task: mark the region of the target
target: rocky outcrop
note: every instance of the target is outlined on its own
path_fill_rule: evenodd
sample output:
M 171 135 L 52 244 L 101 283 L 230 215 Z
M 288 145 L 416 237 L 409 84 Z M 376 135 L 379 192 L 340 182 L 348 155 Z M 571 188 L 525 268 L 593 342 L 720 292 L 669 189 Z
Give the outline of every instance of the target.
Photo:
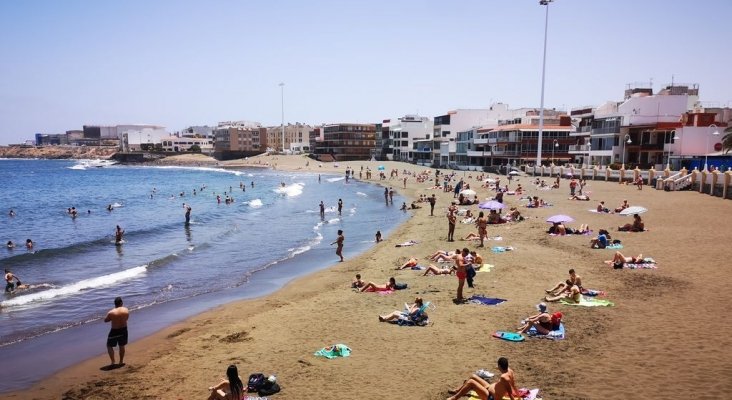
M 52 159 L 104 159 L 109 158 L 117 152 L 118 148 L 83 146 L 44 146 L 40 147 L 26 146 L 0 146 L 0 158 L 29 158 Z

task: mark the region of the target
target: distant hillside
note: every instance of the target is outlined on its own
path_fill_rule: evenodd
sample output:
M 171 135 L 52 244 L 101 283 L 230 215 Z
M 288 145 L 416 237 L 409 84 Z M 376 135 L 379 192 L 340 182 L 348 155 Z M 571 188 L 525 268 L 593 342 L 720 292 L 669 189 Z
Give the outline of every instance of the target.
M 36 147 L 14 146 L 0 146 L 0 158 L 31 158 L 54 159 L 86 159 L 109 158 L 117 152 L 117 148 L 104 148 L 83 146 L 50 146 Z

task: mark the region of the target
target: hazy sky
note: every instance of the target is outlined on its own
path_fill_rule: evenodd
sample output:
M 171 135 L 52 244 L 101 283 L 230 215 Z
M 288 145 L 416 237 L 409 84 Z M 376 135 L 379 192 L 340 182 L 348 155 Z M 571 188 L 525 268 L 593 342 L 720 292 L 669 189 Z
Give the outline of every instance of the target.
M 333 122 L 375 122 L 416 112 L 431 118 L 457 108 L 481 108 L 500 101 L 515 107 L 539 107 L 545 8 L 535 0 L 425 1 L 276 1 L 162 1 L 79 1 L 1 0 L 0 5 L 0 143 L 16 143 L 37 133 L 59 133 L 88 124 L 150 123 L 165 125 L 171 132 L 190 125 L 212 125 L 218 121 L 246 119 L 277 126 L 281 119 L 279 82 L 285 82 L 285 121 L 315 124 Z M 626 83 L 653 81 L 654 90 L 671 81 L 700 84 L 701 101 L 732 105 L 732 67 L 730 51 L 732 0 L 671 1 L 667 0 L 558 0 L 550 5 L 546 87 L 546 107 L 568 108 L 621 99 Z

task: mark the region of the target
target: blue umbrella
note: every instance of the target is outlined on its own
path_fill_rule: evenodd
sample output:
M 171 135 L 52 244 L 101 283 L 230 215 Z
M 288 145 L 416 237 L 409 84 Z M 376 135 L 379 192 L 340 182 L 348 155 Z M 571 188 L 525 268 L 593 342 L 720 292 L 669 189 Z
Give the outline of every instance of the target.
M 481 209 L 496 210 L 501 209 L 505 207 L 505 205 L 499 202 L 494 200 L 492 200 L 479 204 L 479 208 Z
M 386 168 L 382 165 L 381 165 L 376 168 L 379 170 L 383 170 Z
M 566 215 L 556 215 L 547 219 L 547 222 L 552 223 L 558 223 L 571 222 L 575 220 L 571 217 Z

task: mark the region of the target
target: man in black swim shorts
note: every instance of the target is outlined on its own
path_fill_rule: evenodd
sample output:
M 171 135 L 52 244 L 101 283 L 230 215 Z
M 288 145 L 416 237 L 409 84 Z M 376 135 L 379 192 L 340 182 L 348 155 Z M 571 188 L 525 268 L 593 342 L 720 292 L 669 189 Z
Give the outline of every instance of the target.
M 104 321 L 107 322 L 111 322 L 111 329 L 108 335 L 107 344 L 107 349 L 111 362 L 110 366 L 116 366 L 115 360 L 114 347 L 119 346 L 119 367 L 124 365 L 125 346 L 127 345 L 128 341 L 127 321 L 129 317 L 129 310 L 123 306 L 123 302 L 121 297 L 117 297 L 114 301 L 115 308 L 109 311 Z

